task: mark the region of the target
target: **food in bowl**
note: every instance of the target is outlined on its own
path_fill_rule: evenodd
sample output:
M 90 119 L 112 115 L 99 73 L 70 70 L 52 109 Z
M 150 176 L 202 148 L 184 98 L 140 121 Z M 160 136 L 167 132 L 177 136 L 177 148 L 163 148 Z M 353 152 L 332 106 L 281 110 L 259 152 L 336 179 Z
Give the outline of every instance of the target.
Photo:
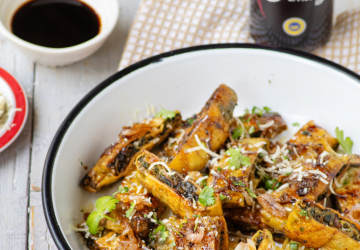
M 11 106 L 5 97 L 5 96 L 0 93 L 0 130 L 4 127 L 7 121 L 9 116 L 9 112 L 11 108 Z
M 340 199 L 338 208 L 326 208 L 322 205 L 332 194 L 339 199 L 347 192 L 340 188 L 356 182 L 357 156 L 351 152 L 353 142 L 337 128 L 335 138 L 313 121 L 306 123 L 287 143 L 275 138 L 288 128 L 281 115 L 267 107 L 246 109 L 244 115 L 237 117 L 232 114 L 237 102 L 236 93 L 225 85 L 220 85 L 199 113 L 183 121 L 180 112 L 162 109 L 154 118 L 123 128 L 117 142 L 107 148 L 95 166 L 85 175 L 80 185 L 88 191 L 95 192 L 119 180 L 118 192 L 97 199 L 94 210 L 84 212 L 84 221 L 72 228 L 80 233 L 89 249 L 241 249 L 360 249 L 360 226 L 356 211 L 349 213 L 357 203 L 356 198 L 348 206 Z M 338 151 L 340 143 L 345 152 Z M 243 234 L 254 235 L 246 239 Z

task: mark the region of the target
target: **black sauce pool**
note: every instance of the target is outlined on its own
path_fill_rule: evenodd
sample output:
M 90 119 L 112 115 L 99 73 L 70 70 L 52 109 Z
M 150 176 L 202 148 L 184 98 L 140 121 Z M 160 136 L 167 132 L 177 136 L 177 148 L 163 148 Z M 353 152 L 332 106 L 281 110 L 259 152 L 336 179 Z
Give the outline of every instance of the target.
M 31 0 L 33 1 L 26 2 L 15 12 L 11 24 L 13 34 L 28 42 L 45 47 L 56 48 L 65 48 L 80 44 L 89 40 L 96 36 L 99 32 L 101 27 L 101 23 L 99 18 L 95 11 L 88 5 L 83 2 L 76 0 Z

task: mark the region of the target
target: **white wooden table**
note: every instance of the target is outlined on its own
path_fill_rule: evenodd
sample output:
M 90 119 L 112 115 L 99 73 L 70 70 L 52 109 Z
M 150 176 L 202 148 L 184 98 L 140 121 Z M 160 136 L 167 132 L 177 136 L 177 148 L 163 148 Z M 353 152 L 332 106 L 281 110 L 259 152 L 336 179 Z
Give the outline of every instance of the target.
M 78 63 L 62 68 L 47 68 L 32 62 L 17 50 L 0 35 L 0 66 L 15 76 L 24 87 L 28 97 L 30 109 L 27 123 L 21 135 L 10 147 L 0 154 L 0 223 L 2 230 L 0 237 L 0 249 L 57 249 L 48 230 L 43 213 L 41 197 L 41 183 L 44 161 L 53 137 L 62 121 L 79 100 L 96 85 L 116 71 L 131 23 L 138 7 L 140 0 L 120 0 L 120 17 L 117 25 L 111 36 L 100 50 L 90 57 Z M 360 0 L 336 0 L 335 13 L 360 5 Z

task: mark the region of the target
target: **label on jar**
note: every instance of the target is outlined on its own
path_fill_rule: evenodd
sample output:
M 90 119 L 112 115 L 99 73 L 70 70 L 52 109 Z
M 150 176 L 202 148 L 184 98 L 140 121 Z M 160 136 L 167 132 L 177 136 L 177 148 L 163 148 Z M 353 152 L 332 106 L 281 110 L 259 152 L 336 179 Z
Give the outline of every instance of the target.
M 293 17 L 286 19 L 283 23 L 283 29 L 285 33 L 291 36 L 297 36 L 302 34 L 306 30 L 307 26 L 306 21 L 301 18 L 297 17 Z
M 330 34 L 332 22 L 333 0 L 250 0 L 250 33 L 257 43 L 268 44 L 312 50 L 324 44 L 328 39 Z

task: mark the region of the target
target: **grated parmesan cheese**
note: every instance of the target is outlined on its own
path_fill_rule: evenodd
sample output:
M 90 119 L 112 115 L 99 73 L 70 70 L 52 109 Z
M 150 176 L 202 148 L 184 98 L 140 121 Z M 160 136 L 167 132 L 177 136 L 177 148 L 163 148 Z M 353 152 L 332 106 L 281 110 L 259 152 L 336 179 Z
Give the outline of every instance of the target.
M 326 184 L 329 184 L 329 182 L 323 178 L 321 176 L 319 180 Z
M 74 227 L 74 226 L 70 224 L 70 227 L 73 231 L 78 232 L 85 232 L 89 231 L 89 229 L 86 225 L 84 228 L 80 228 Z
M 154 145 L 155 144 L 158 143 L 160 140 L 160 138 L 156 138 L 151 141 Z
M 193 152 L 196 151 L 201 150 L 203 149 L 199 146 L 195 147 L 188 149 L 183 152 L 187 153 Z
M 328 177 L 326 174 L 318 170 L 308 170 L 309 173 L 315 174 L 319 175 L 325 179 Z
M 171 169 L 163 162 L 155 162 L 153 163 L 152 163 L 148 169 L 149 170 L 150 170 L 156 165 L 162 165 L 168 172 L 172 173 Z
M 117 235 L 115 232 L 111 237 L 105 240 L 105 242 L 112 241 L 116 239 Z
M 136 173 L 136 172 L 135 170 L 132 174 L 124 178 L 127 180 L 128 180 L 135 177 Z
M 252 148 L 255 147 L 260 147 L 267 144 L 268 143 L 264 141 L 260 141 L 262 142 L 255 143 L 251 145 L 248 146 Z
M 281 150 L 278 144 L 277 147 L 277 148 L 274 154 L 270 155 L 270 159 L 274 160 L 280 156 Z
M 329 186 L 331 193 L 334 193 L 332 194 L 337 195 L 337 193 L 333 190 L 332 186 L 333 182 L 333 179 L 332 179 Z
M 210 172 L 211 174 L 215 176 L 219 176 L 219 174 L 215 171 L 212 169 Z
M 320 155 L 320 164 L 323 164 L 324 157 L 328 155 L 329 153 L 328 152 L 324 150 Z
M 139 194 L 142 188 L 142 187 L 141 183 L 140 186 L 137 187 L 137 191 L 136 194 Z
M 277 189 L 276 191 L 279 191 L 284 189 L 290 186 L 289 185 L 287 182 L 286 184 L 284 184 Z
M 213 152 L 204 146 L 201 142 L 197 134 L 195 134 L 195 136 L 194 136 L 196 141 L 201 149 L 212 156 L 216 158 L 219 158 L 220 159 L 224 157 L 220 155 Z
M 193 203 L 192 204 L 193 208 L 196 209 L 197 209 L 196 202 L 194 198 L 192 198 Z
M 198 178 L 199 179 L 195 182 L 199 184 L 204 180 L 208 178 L 208 176 L 206 176 Z
M 263 130 L 270 127 L 275 123 L 274 120 L 272 120 L 270 121 L 265 124 L 259 124 L 259 129 L 262 130 Z

